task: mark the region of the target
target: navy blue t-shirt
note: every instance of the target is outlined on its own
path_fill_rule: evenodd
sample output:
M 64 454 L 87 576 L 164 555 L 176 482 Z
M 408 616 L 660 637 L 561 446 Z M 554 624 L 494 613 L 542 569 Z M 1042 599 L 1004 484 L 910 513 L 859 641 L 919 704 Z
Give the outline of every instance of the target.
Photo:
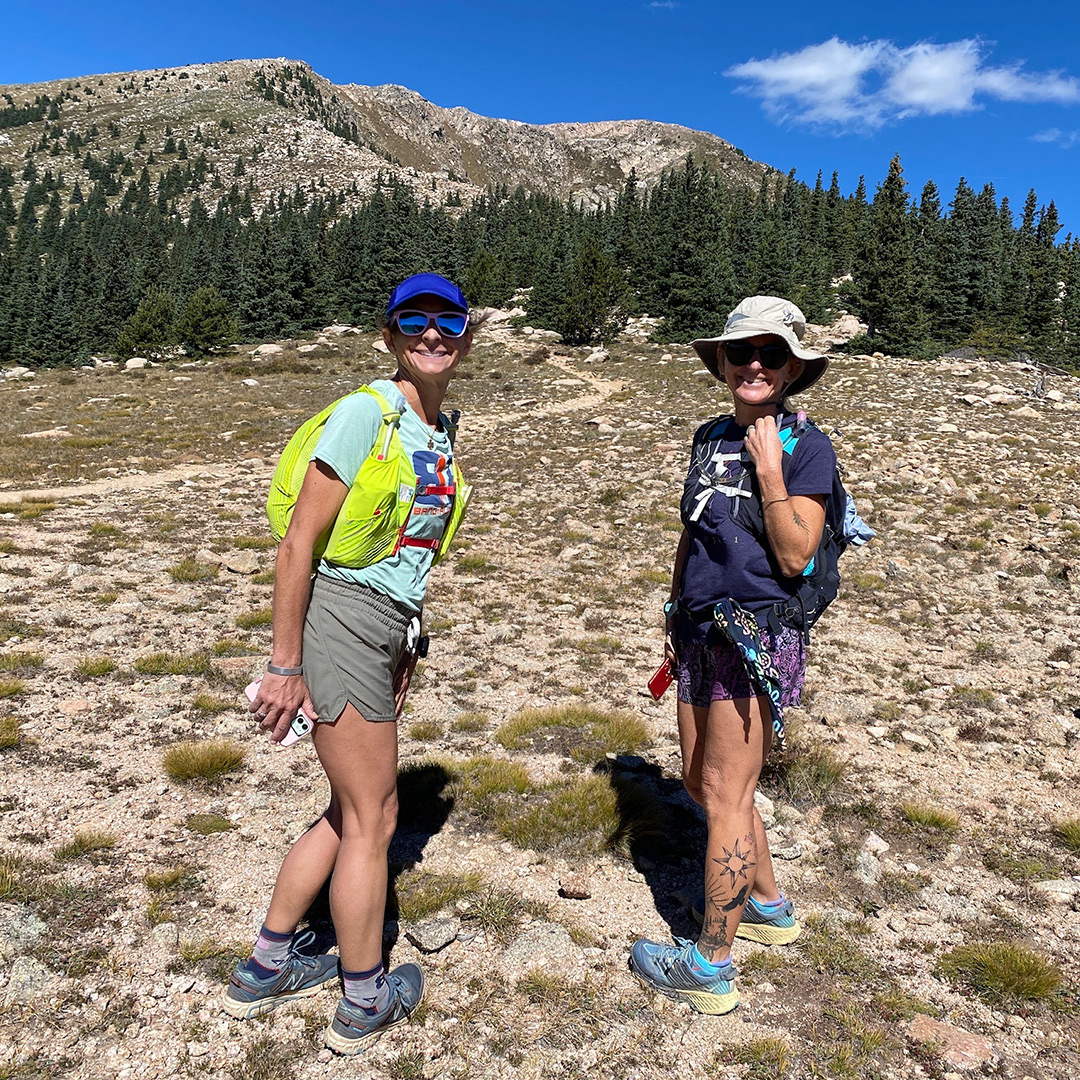
M 802 579 L 784 577 L 763 537 L 732 516 L 740 503 L 747 502 L 741 514 L 760 514 L 760 494 L 754 468 L 744 448 L 746 428 L 736 424 L 732 418 L 721 418 L 704 423 L 695 434 L 681 506 L 681 517 L 690 541 L 681 579 L 678 636 L 682 642 L 716 641 L 712 610 L 720 599 L 733 598 L 763 622 L 774 604 L 795 595 Z M 788 495 L 830 495 L 837 459 L 829 437 L 814 426 L 806 426 L 788 450 L 795 425 L 794 416 L 781 421 L 780 437 L 791 457 L 786 484 Z

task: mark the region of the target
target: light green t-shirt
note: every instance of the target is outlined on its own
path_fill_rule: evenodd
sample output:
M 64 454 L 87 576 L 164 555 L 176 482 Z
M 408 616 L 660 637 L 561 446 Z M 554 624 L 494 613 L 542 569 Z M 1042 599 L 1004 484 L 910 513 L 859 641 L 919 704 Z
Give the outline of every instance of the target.
M 331 415 L 310 458 L 327 464 L 346 485 L 350 485 L 381 433 L 381 412 L 377 400 L 368 394 L 356 394 L 346 398 Z M 422 608 L 435 550 L 403 545 L 397 553 L 369 566 L 353 570 L 321 559 L 317 572 L 336 579 L 366 585 L 419 612 Z M 418 485 L 445 486 L 452 485 L 452 442 L 447 431 L 432 431 L 409 406 L 403 393 L 390 380 L 377 380 L 369 384 L 402 413 L 398 431 L 403 446 L 412 461 Z M 436 539 L 442 536 L 451 511 L 452 497 L 444 495 L 423 495 L 416 497 L 405 534 L 418 539 Z

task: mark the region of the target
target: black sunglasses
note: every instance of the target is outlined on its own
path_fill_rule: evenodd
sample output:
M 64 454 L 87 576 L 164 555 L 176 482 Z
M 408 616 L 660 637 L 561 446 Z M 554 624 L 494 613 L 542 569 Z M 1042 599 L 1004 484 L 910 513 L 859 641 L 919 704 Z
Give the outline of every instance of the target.
M 724 345 L 724 354 L 727 361 L 733 366 L 739 367 L 748 365 L 757 354 L 762 367 L 771 370 L 779 370 L 793 357 L 788 346 L 778 343 L 770 343 L 763 346 L 756 346 L 746 342 L 729 342 Z

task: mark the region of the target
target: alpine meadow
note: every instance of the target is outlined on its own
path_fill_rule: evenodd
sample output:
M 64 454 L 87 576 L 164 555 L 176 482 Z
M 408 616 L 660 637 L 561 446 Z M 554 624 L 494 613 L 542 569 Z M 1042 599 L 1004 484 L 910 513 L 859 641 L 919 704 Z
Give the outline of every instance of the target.
M 0 929 L 0 1080 L 764 1080 L 1071 1080 L 1080 1075 L 1080 283 L 1080 242 L 1062 226 L 1049 190 L 1013 206 L 990 185 L 945 175 L 913 192 L 891 150 L 867 177 L 782 172 L 715 135 L 646 119 L 533 125 L 435 105 L 404 86 L 337 85 L 298 60 L 237 60 L 0 87 Z M 340 985 L 242 1021 L 221 1008 L 229 974 L 250 955 L 282 857 L 324 814 L 329 787 L 311 736 L 281 747 L 257 730 L 244 691 L 272 659 L 275 581 L 287 579 L 265 513 L 276 461 L 301 424 L 362 384 L 393 375 L 396 358 L 379 328 L 391 288 L 417 270 L 445 273 L 485 315 L 466 339 L 467 314 L 420 300 L 423 331 L 469 341 L 441 408 L 461 415 L 452 454 L 474 492 L 422 610 L 431 650 L 418 662 L 397 727 L 397 807 L 382 933 L 384 958 L 422 967 L 428 991 L 410 1017 L 357 1057 L 335 1057 L 323 1041 Z M 754 293 L 791 298 L 808 316 L 803 344 L 828 371 L 796 401 L 833 446 L 848 490 L 877 538 L 842 554 L 839 595 L 813 628 L 801 705 L 786 708 L 787 749 L 767 757 L 754 799 L 782 887 L 802 922 L 798 937 L 734 941 L 739 1008 L 707 1016 L 636 981 L 628 963 L 635 940 L 694 940 L 710 821 L 686 788 L 674 688 L 657 701 L 646 688 L 661 662 L 693 433 L 732 404 L 690 340 L 722 333 L 729 310 Z M 299 925 L 320 953 L 342 954 L 324 891 Z M 640 18 L 685 14 L 688 5 L 653 4 Z

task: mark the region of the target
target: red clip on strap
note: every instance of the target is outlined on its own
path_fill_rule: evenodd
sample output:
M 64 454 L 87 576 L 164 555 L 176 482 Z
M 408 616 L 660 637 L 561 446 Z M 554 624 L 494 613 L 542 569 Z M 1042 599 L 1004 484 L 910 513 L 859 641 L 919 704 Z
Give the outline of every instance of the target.
M 456 492 L 456 485 L 440 486 L 430 485 L 432 486 L 418 487 L 416 491 L 417 496 L 432 495 L 453 496 Z
M 441 542 L 437 539 L 419 539 L 406 536 L 402 538 L 400 546 L 405 547 L 417 547 L 432 550 L 437 550 Z

